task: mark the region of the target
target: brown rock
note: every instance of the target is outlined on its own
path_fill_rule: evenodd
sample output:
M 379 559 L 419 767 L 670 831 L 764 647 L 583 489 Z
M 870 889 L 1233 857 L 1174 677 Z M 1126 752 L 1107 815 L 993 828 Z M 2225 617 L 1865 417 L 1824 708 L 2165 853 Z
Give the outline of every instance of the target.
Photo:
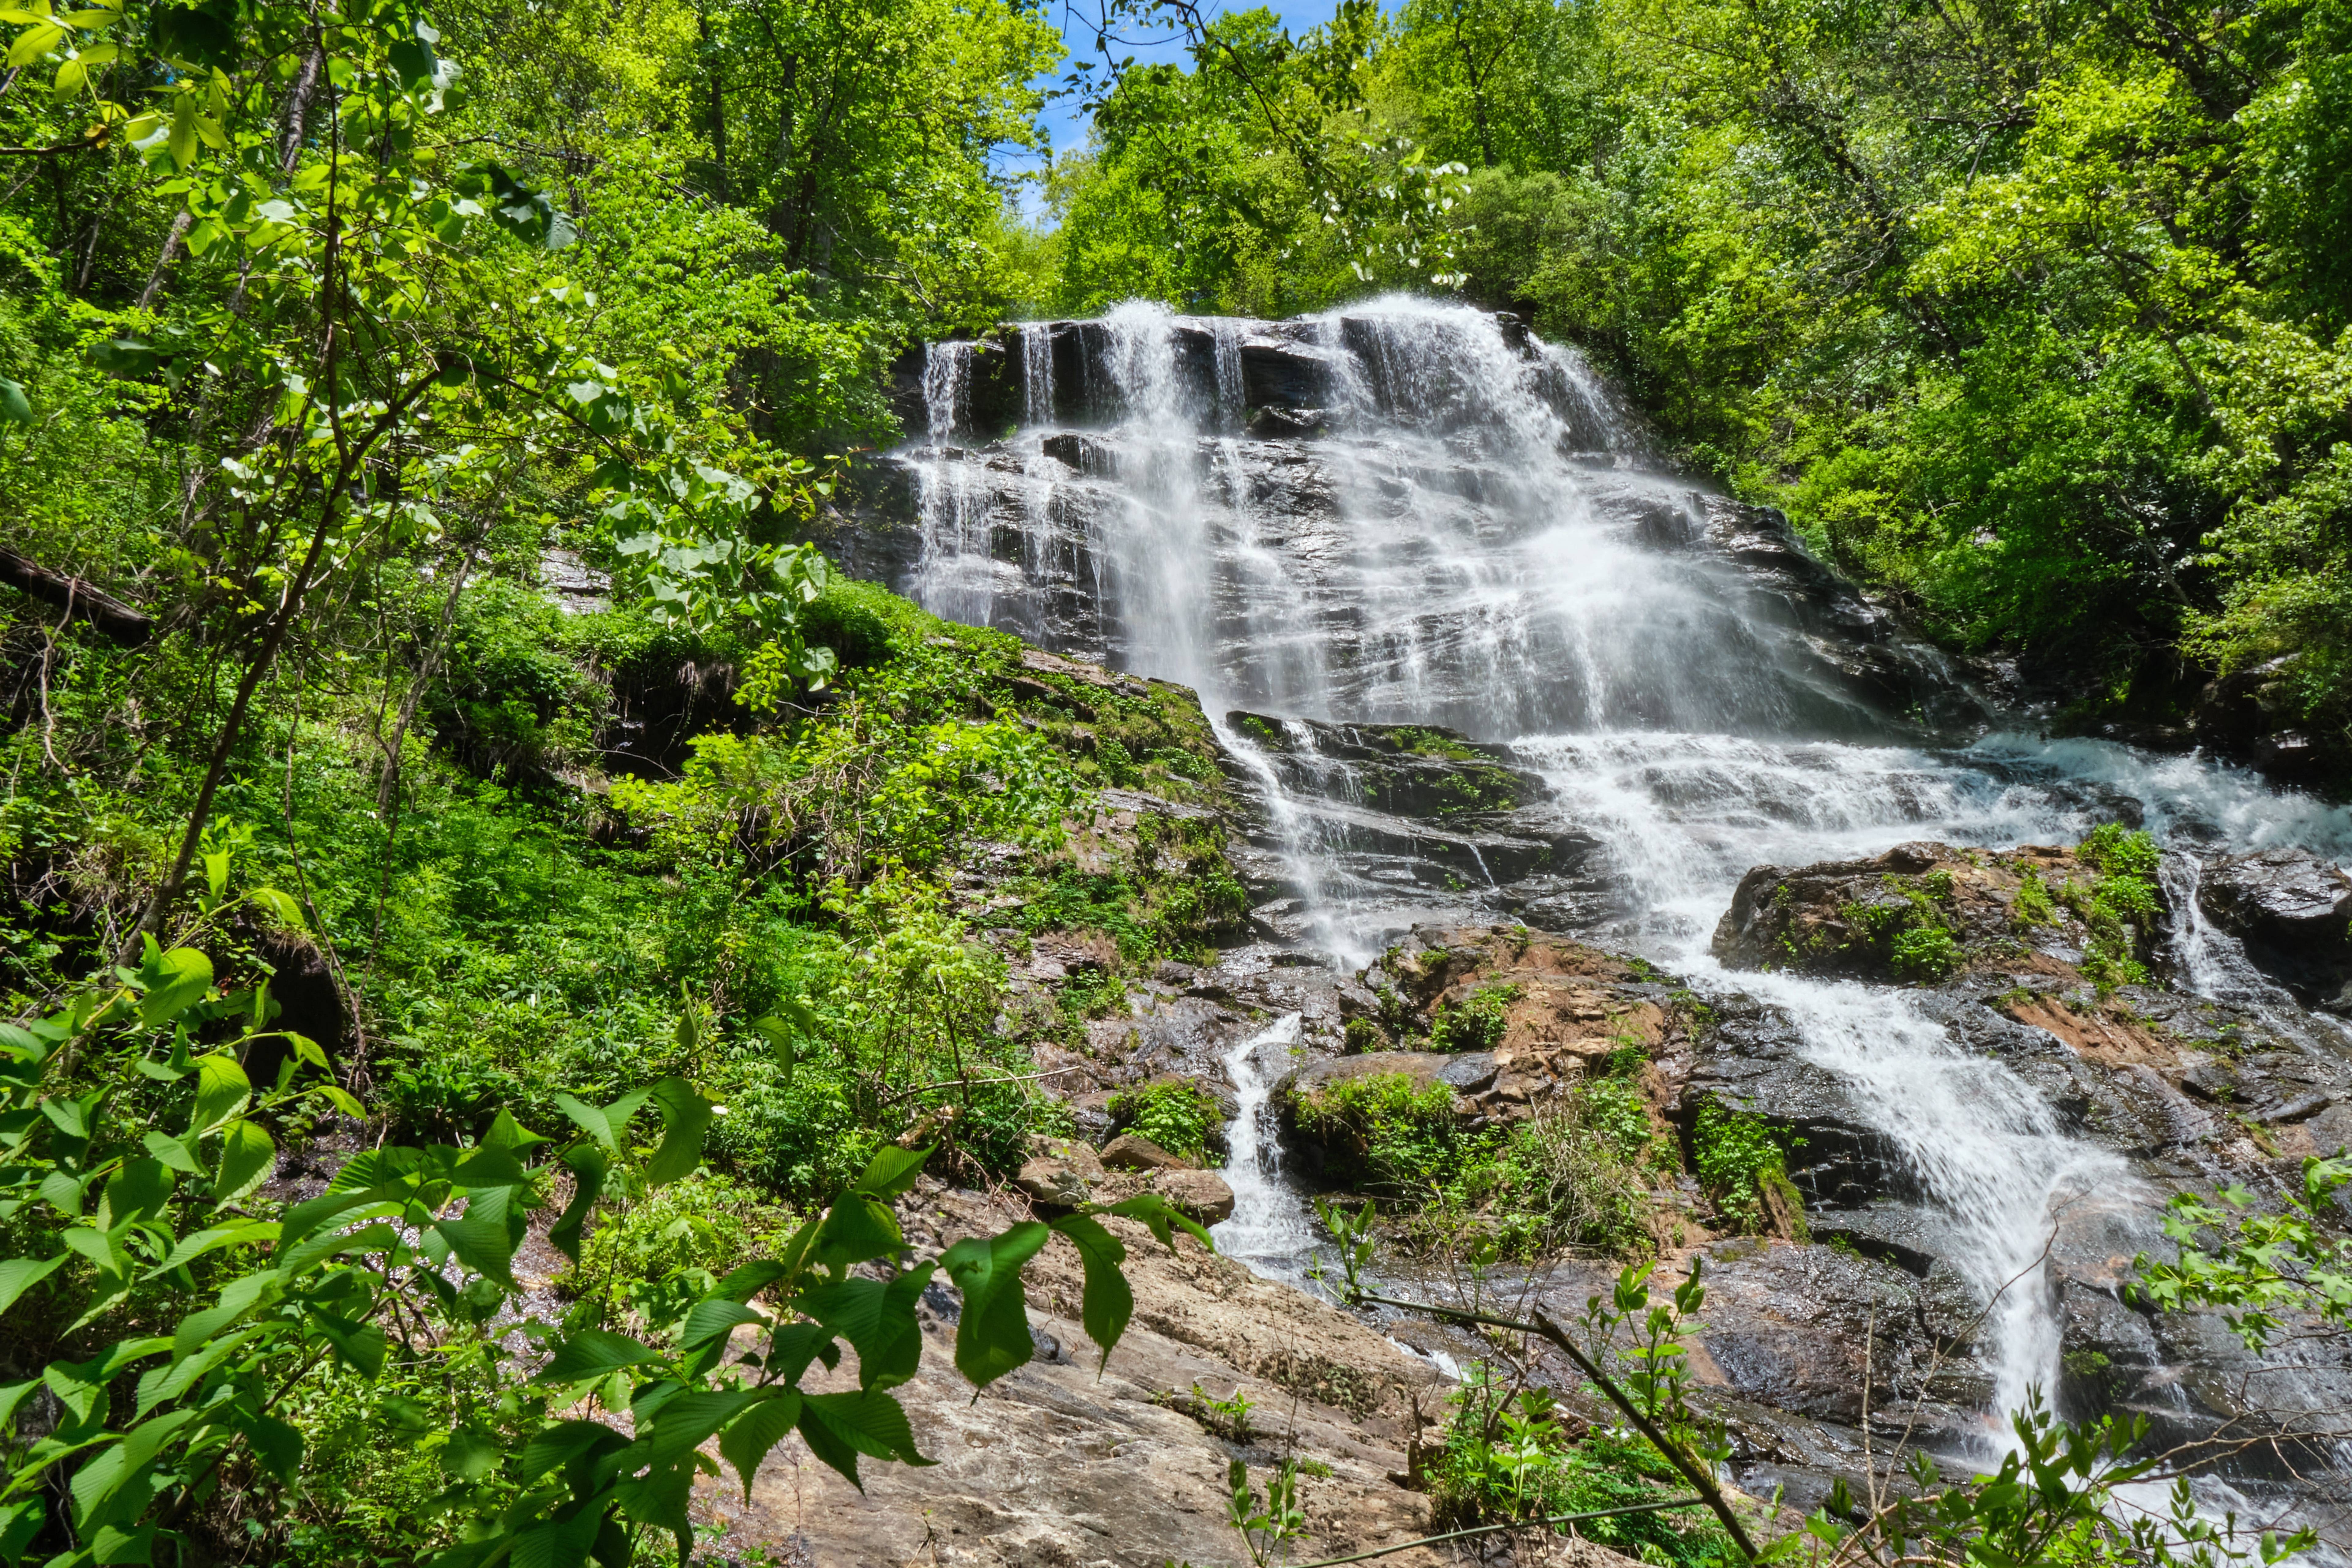
M 1119 1196 L 1144 1192 L 1158 1193 L 1181 1214 L 1203 1225 L 1215 1225 L 1232 1216 L 1235 1200 L 1231 1187 L 1216 1173 L 1195 1169 L 1171 1169 L 1150 1172 L 1129 1188 L 1122 1183 Z
M 1078 1140 L 1036 1139 L 1037 1152 L 1021 1166 L 1014 1178 L 1015 1184 L 1036 1202 L 1073 1208 L 1094 1200 L 1096 1188 L 1108 1174 L 1092 1147 Z
M 1150 1140 L 1131 1132 L 1124 1132 L 1114 1138 L 1101 1151 L 1100 1164 L 1110 1169 L 1129 1171 L 1172 1171 L 1199 1169 L 1196 1164 L 1168 1151 Z

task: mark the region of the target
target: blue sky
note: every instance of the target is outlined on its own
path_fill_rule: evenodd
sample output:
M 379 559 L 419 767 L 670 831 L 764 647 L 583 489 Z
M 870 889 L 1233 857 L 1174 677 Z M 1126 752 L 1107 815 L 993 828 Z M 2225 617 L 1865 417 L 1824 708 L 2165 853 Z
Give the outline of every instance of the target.
M 1067 86 L 1066 68 L 1082 60 L 1100 60 L 1091 20 L 1099 15 L 1098 0 L 1055 0 L 1050 15 L 1060 26 L 1069 54 L 1064 72 L 1040 81 L 1039 86 Z M 1141 30 L 1129 26 L 1122 30 L 1123 42 L 1113 43 L 1113 58 L 1131 54 L 1139 63 L 1160 61 L 1189 63 L 1181 40 L 1170 28 Z M 1086 143 L 1087 121 L 1073 96 L 1052 100 L 1041 118 L 1057 156 L 1077 150 Z M 1329 20 L 1337 9 L 1336 0 L 1299 0 L 1268 5 L 1284 26 L 1296 34 Z M 1029 171 L 1040 166 L 1039 161 L 1026 153 L 1000 153 L 998 166 L 1008 171 Z M 1248 0 L 1230 6 L 1213 3 L 1203 8 L 1213 17 L 1227 9 L 1249 9 Z M 1024 193 L 1023 206 L 1034 216 L 1039 211 L 1034 186 Z

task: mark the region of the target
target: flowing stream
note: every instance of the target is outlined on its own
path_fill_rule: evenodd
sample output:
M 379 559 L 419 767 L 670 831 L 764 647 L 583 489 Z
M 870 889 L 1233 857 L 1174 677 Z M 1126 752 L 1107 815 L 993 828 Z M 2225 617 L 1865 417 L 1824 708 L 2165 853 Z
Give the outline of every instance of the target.
M 2208 762 L 2005 731 L 1932 653 L 1906 643 L 1856 601 L 1790 589 L 1803 567 L 1724 536 L 1721 506 L 1646 460 L 1638 434 L 1576 353 L 1469 309 L 1394 299 L 1290 324 L 1199 321 L 1130 303 L 1099 321 L 1020 331 L 1016 429 L 994 445 L 972 437 L 973 350 L 935 347 L 925 379 L 929 439 L 904 455 L 919 501 L 920 553 L 908 580 L 929 609 L 1192 687 L 1264 802 L 1302 944 L 1360 965 L 1418 920 L 1508 920 L 1507 883 L 1473 843 L 1461 887 L 1440 888 L 1364 849 L 1364 820 L 1306 721 L 1442 724 L 1495 743 L 1550 784 L 1553 810 L 1594 842 L 1582 934 L 1643 953 L 1706 990 L 1744 990 L 1786 1017 L 1811 1061 L 1843 1082 L 1954 1228 L 1953 1260 L 1983 1300 L 2000 1293 L 1990 1331 L 1998 1412 L 2056 1378 L 2059 1334 L 2036 1262 L 2058 1207 L 2137 1201 L 2118 1157 L 2067 1133 L 2040 1093 L 2003 1062 L 1965 1052 L 1911 992 L 1719 969 L 1706 944 L 1746 869 L 1867 855 L 1914 838 L 1991 847 L 2073 840 L 2116 815 L 2142 819 L 2168 847 L 2181 973 L 2210 994 L 2261 1001 L 2264 983 L 2195 910 L 2196 855 L 2291 842 L 2352 858 L 2352 816 Z M 1237 1209 L 1218 1237 L 1261 1271 L 1297 1280 L 1316 1233 L 1281 1173 L 1265 1100 L 1299 1027 L 1292 1016 L 1234 1047 L 1227 1063 L 1242 1104 L 1230 1141 Z M 1289 376 L 1321 401 L 1286 426 L 1250 414 L 1253 390 Z M 1239 710 L 1291 721 L 1276 732 L 1232 721 Z

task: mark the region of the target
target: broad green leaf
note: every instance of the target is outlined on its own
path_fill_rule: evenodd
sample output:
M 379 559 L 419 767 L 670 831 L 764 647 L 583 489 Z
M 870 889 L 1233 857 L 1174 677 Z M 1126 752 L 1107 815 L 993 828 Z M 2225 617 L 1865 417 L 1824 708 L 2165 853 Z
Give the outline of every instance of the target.
M 159 1405 L 180 1398 L 206 1375 L 237 1353 L 262 1331 L 250 1327 L 213 1340 L 195 1353 L 175 1363 L 160 1363 L 142 1375 L 137 1385 L 135 1415 L 141 1418 Z
M 932 1151 L 931 1147 L 912 1150 L 886 1146 L 876 1153 L 856 1184 L 855 1191 L 877 1198 L 887 1199 L 906 1191 L 917 1180 Z
M 229 1225 L 208 1228 L 182 1238 L 162 1264 L 150 1270 L 146 1278 L 152 1279 L 179 1268 L 217 1248 L 236 1245 L 257 1245 L 278 1238 L 281 1227 L 276 1221 L 241 1220 Z
M 34 413 L 23 384 L 10 379 L 0 376 L 0 424 L 9 422 L 29 424 L 34 423 Z
M 388 1337 L 383 1329 L 373 1323 L 354 1321 L 320 1310 L 313 1310 L 308 1321 L 333 1348 L 341 1360 L 366 1377 L 373 1378 L 380 1374 L 388 1352 Z
M 65 38 L 64 29 L 45 24 L 34 26 L 22 34 L 6 54 L 5 64 L 9 69 L 32 65 Z
M 513 1289 L 517 1288 L 509 1270 L 515 1244 L 508 1226 L 501 1221 L 470 1216 L 434 1222 L 429 1230 L 446 1245 L 449 1254 L 476 1273 Z
M 1139 1220 L 1147 1226 L 1164 1247 L 1173 1251 L 1172 1229 L 1181 1228 L 1192 1235 L 1205 1247 L 1213 1252 L 1215 1244 L 1208 1230 L 1171 1205 L 1165 1197 L 1157 1194 L 1146 1193 L 1098 1209 L 1095 1212 Z
M 697 1302 L 688 1315 L 679 1342 L 682 1349 L 693 1349 L 709 1341 L 730 1333 L 733 1329 L 747 1323 L 764 1325 L 770 1321 L 766 1316 L 742 1304 L 722 1297 L 709 1297 Z
M 793 1429 L 801 1415 L 803 1397 L 795 1389 L 772 1389 L 761 1399 L 735 1417 L 719 1436 L 719 1453 L 740 1477 L 747 1503 L 752 1480 L 768 1454 Z
M 242 1110 L 250 1099 L 250 1083 L 241 1065 L 225 1051 L 197 1058 L 198 1086 L 189 1136 L 195 1137 L 220 1126 Z
M 163 1162 L 152 1158 L 126 1161 L 102 1189 L 98 1222 L 101 1228 L 111 1230 L 133 1220 L 150 1218 L 159 1214 L 168 1202 L 177 1182 Z
M 655 1085 L 650 1094 L 665 1123 L 666 1134 L 662 1144 L 645 1167 L 645 1178 L 651 1186 L 664 1185 L 690 1174 L 700 1163 L 704 1138 L 713 1113 L 713 1103 L 682 1078 L 670 1077 Z
M 833 1205 L 814 1239 L 814 1257 L 818 1265 L 835 1271 L 875 1258 L 897 1254 L 904 1246 L 904 1239 L 892 1212 L 886 1205 L 862 1193 L 845 1194 Z
M 173 1021 L 205 995 L 214 984 L 214 972 L 209 958 L 196 950 L 181 948 L 163 952 L 153 963 L 143 968 L 142 976 L 149 984 L 139 1004 L 140 1017 L 152 1027 Z
M 793 1306 L 849 1342 L 859 1355 L 860 1386 L 867 1389 L 894 1387 L 909 1380 L 919 1369 L 921 1340 L 915 1306 L 936 1265 L 928 1261 L 889 1281 L 856 1279 L 814 1286 L 794 1299 Z
M 0 1504 L 0 1563 L 14 1568 L 23 1561 L 28 1549 L 46 1521 L 46 1503 L 40 1496 L 35 1495 L 11 1504 Z
M 577 1266 L 580 1260 L 583 1234 L 587 1218 L 602 1193 L 608 1171 L 608 1162 L 603 1150 L 584 1143 L 566 1152 L 562 1159 L 574 1177 L 574 1194 L 562 1214 L 549 1231 L 549 1241 Z
M 1052 1228 L 1068 1237 L 1079 1249 L 1084 1267 L 1082 1327 L 1099 1351 L 1098 1377 L 1133 1314 L 1133 1292 L 1120 1268 L 1127 1256 L 1123 1245 L 1099 1223 L 1084 1215 L 1072 1215 L 1053 1223 Z
M 201 104 L 200 95 L 193 91 L 182 91 L 173 98 L 166 148 L 177 167 L 184 173 L 194 163 L 200 142 L 197 125 Z
M 76 1527 L 87 1535 L 104 1523 L 131 1523 L 152 1497 L 152 1472 L 155 1459 L 173 1437 L 199 1415 L 197 1411 L 183 1409 L 155 1416 L 131 1428 L 121 1441 L 101 1449 L 75 1474 L 69 1489 L 74 1497 Z
M 624 1152 L 622 1140 L 628 1123 L 652 1093 L 651 1089 L 639 1089 L 625 1095 L 607 1107 L 592 1107 L 567 1094 L 556 1094 L 555 1102 L 563 1112 L 598 1142 L 608 1153 L 618 1154 Z
M 864 1490 L 857 1470 L 856 1455 L 896 1459 L 917 1468 L 934 1464 L 917 1452 L 906 1413 L 891 1394 L 877 1391 L 804 1395 L 799 1428 L 814 1454 Z
M 61 1253 L 45 1259 L 17 1258 L 0 1262 L 0 1313 L 5 1313 L 25 1291 L 46 1278 L 65 1261 L 68 1255 Z
M 515 1153 L 551 1141 L 523 1127 L 508 1109 L 502 1108 L 488 1131 L 482 1140 L 482 1147 Z
M 444 1471 L 457 1480 L 469 1482 L 480 1480 L 494 1469 L 503 1447 L 494 1436 L 472 1425 L 465 1425 L 454 1431 L 437 1458 Z
M 214 1307 L 187 1316 L 179 1322 L 173 1337 L 173 1354 L 175 1361 L 185 1357 L 248 1312 L 266 1298 L 274 1300 L 284 1289 L 281 1276 L 273 1272 L 245 1275 L 230 1281 L 222 1289 Z
M 627 1446 L 628 1438 L 603 1423 L 583 1419 L 564 1421 L 536 1433 L 525 1446 L 520 1460 L 518 1480 L 527 1487 L 551 1470 L 611 1449 Z
M 711 1299 L 723 1299 L 737 1302 L 745 1302 L 789 1272 L 782 1263 L 770 1259 L 760 1259 L 739 1267 L 721 1280 L 709 1294 Z
M 585 1329 L 572 1334 L 560 1343 L 547 1366 L 531 1380 L 534 1384 L 555 1384 L 584 1382 L 619 1370 L 659 1362 L 659 1353 L 635 1340 L 605 1330 Z
M 299 1432 L 290 1424 L 265 1413 L 237 1418 L 236 1424 L 261 1468 L 282 1484 L 291 1486 L 299 1478 L 305 1443 Z
M 665 1404 L 636 1447 L 645 1456 L 642 1461 L 657 1468 L 675 1464 L 719 1431 L 740 1412 L 761 1396 L 758 1389 L 698 1390 L 680 1394 Z
M 246 895 L 248 901 L 264 910 L 276 924 L 282 929 L 297 931 L 307 931 L 307 926 L 299 902 L 283 890 L 269 887 L 254 888 Z
M 1045 1224 L 1033 1221 L 1021 1223 L 992 1238 L 968 1237 L 949 1247 L 939 1261 L 964 1296 L 964 1307 L 958 1323 L 956 1355 L 957 1366 L 976 1387 L 982 1387 L 1030 1361 L 1035 1352 L 1025 1312 L 1025 1295 L 1020 1277 L 1021 1268 L 1043 1246 L 1052 1233 Z
M 583 1507 L 568 1518 L 541 1523 L 515 1536 L 509 1559 L 514 1568 L 586 1568 L 602 1518 L 600 1510 Z
M 159 1132 L 150 1131 L 143 1135 L 142 1143 L 149 1152 L 167 1167 L 183 1174 L 202 1176 L 207 1173 L 188 1141 L 170 1138 Z
M 215 1184 L 215 1197 L 223 1204 L 239 1201 L 268 1180 L 276 1169 L 277 1148 L 268 1133 L 252 1121 L 241 1119 L 230 1123 L 224 1131 L 220 1163 Z

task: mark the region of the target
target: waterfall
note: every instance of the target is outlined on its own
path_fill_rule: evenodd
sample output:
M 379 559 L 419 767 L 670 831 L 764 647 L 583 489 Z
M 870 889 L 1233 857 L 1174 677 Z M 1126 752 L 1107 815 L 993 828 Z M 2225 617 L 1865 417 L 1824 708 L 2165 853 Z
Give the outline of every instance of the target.
M 1432 886 L 1310 721 L 1442 725 L 1503 746 L 1591 845 L 1588 888 L 1546 892 L 1586 910 L 1575 929 L 1687 975 L 1703 993 L 1744 992 L 1768 1008 L 1869 1115 L 1948 1231 L 1950 1260 L 1991 1312 L 1983 1334 L 1997 1384 L 1990 1420 L 2057 1379 L 2059 1332 L 2039 1258 L 2061 1215 L 2147 1205 L 2119 1158 L 2069 1132 L 2042 1093 L 2007 1062 L 1968 1052 L 1914 992 L 1723 970 L 1706 951 L 1715 925 L 1748 868 L 1860 857 L 1920 837 L 1985 847 L 2072 841 L 2100 821 L 2137 813 L 2167 847 L 2179 970 L 2195 985 L 2259 1000 L 2242 954 L 2195 910 L 2199 858 L 2287 842 L 2352 858 L 2352 811 L 2271 791 L 2249 774 L 2195 757 L 2154 757 L 2101 741 L 2047 741 L 1980 724 L 1962 744 L 1932 722 L 1974 700 L 1948 670 L 1804 555 L 1771 515 L 1736 507 L 1651 464 L 1639 428 L 1580 354 L 1470 308 L 1391 298 L 1294 322 L 1203 321 L 1131 303 L 1095 323 L 1055 323 L 1078 345 L 1084 387 L 1055 387 L 1047 330 L 1021 331 L 1023 426 L 994 458 L 950 447 L 971 358 L 936 348 L 924 381 L 929 439 L 905 455 L 919 490 L 922 558 L 908 580 L 926 606 L 951 617 L 1007 626 L 1069 652 L 1192 685 L 1265 811 L 1310 946 L 1359 964 L 1420 920 L 1502 921 L 1545 889 L 1489 869 L 1491 839 L 1461 831 L 1462 887 Z M 1313 1237 L 1264 1118 L 1300 1021 L 1290 1015 L 1233 1047 L 1225 1064 L 1240 1100 L 1229 1173 L 1238 1205 L 1218 1238 L 1260 1271 L 1296 1279 Z M 982 497 L 1011 469 L 1034 488 L 1021 514 L 1033 535 L 1017 567 L 993 559 Z M 1227 721 L 1234 710 L 1280 717 L 1274 731 Z
M 1211 1230 L 1220 1250 L 1269 1277 L 1299 1283 L 1315 1238 L 1314 1226 L 1298 1194 L 1281 1179 L 1282 1152 L 1271 1098 L 1273 1089 L 1289 1068 L 1288 1050 L 1300 1037 L 1301 1015 L 1293 1012 L 1234 1045 L 1224 1059 L 1236 1093 L 1237 1110 L 1228 1131 L 1226 1179 L 1235 1196 L 1234 1215 Z

